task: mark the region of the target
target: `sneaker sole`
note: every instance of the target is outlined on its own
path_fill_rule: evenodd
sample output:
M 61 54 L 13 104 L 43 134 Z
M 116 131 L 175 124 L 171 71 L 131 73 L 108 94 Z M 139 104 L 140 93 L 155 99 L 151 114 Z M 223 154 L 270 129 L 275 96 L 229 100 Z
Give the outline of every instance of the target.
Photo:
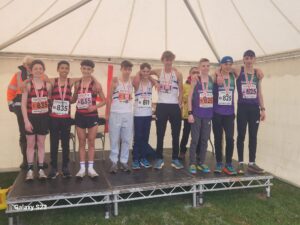
M 262 171 L 259 171 L 254 169 L 248 168 L 248 171 L 252 173 L 260 174 L 264 174 L 266 172 Z
M 185 167 L 179 167 L 172 163 L 171 162 L 171 166 L 176 169 L 183 169 Z
M 154 168 L 159 170 L 163 168 L 164 164 L 163 162 L 160 167 L 154 167 Z
M 147 169 L 153 167 L 151 165 L 147 166 L 145 164 L 141 163 L 141 167 L 142 166 Z

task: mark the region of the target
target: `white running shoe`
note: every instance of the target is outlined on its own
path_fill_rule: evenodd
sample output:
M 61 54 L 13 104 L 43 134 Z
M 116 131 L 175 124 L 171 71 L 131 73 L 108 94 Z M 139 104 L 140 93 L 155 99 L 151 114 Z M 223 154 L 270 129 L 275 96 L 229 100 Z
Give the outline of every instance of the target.
M 78 173 L 76 175 L 77 178 L 83 178 L 86 174 L 86 169 L 80 169 Z
M 24 180 L 29 181 L 30 181 L 34 179 L 33 170 L 30 169 L 30 171 L 29 169 L 26 175 L 26 179 Z
M 100 176 L 98 174 L 94 169 L 95 168 L 88 168 L 88 177 L 89 175 L 92 179 L 93 178 Z
M 39 175 L 39 179 L 46 179 L 47 177 L 43 169 L 39 169 L 39 173 L 38 171 Z

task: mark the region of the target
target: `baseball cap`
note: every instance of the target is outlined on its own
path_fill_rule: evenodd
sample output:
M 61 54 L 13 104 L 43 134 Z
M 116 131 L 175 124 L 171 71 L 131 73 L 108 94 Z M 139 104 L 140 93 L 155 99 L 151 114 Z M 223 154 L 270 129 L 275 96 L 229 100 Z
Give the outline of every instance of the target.
M 251 57 L 255 57 L 255 52 L 252 50 L 247 50 L 246 52 L 245 50 L 243 57 L 247 57 L 245 56 Z
M 222 64 L 229 63 L 233 63 L 233 58 L 230 56 L 224 56 L 221 60 L 220 64 L 221 63 Z

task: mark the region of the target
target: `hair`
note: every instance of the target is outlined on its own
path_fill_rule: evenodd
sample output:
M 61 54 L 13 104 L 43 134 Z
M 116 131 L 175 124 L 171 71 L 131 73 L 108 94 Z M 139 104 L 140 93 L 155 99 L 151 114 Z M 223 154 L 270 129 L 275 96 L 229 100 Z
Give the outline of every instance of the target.
M 82 60 L 80 65 L 83 66 L 85 66 L 93 68 L 95 67 L 95 63 L 91 60 L 85 59 L 87 60 Z
M 189 75 L 191 73 L 193 69 L 197 69 L 199 67 L 194 67 L 196 66 L 192 67 L 191 67 L 189 71 Z
M 206 58 L 201 58 L 199 62 L 199 64 L 200 64 L 204 62 L 211 62 Z
M 70 67 L 70 63 L 69 62 L 65 60 L 60 60 L 62 61 L 59 61 L 57 65 L 57 69 L 60 69 L 58 68 L 62 65 L 68 65 L 66 66 Z
M 140 66 L 140 70 L 144 70 L 142 69 L 147 68 L 150 70 L 151 70 L 151 65 L 148 63 L 142 63 Z
M 176 56 L 175 55 L 174 53 L 168 50 L 166 52 L 165 50 L 162 54 L 161 59 L 162 62 L 164 59 L 169 59 L 174 60 Z
M 132 68 L 133 66 L 133 65 L 130 61 L 126 60 L 125 60 L 121 62 L 121 68 Z
M 23 58 L 22 63 L 23 65 L 27 64 L 25 65 L 30 65 L 34 59 L 32 56 L 28 55 L 27 55 Z
M 30 69 L 33 70 L 31 69 L 35 66 L 34 65 L 38 64 L 42 66 L 44 71 L 45 69 L 45 65 L 43 61 L 38 59 L 35 60 L 34 59 L 30 65 Z

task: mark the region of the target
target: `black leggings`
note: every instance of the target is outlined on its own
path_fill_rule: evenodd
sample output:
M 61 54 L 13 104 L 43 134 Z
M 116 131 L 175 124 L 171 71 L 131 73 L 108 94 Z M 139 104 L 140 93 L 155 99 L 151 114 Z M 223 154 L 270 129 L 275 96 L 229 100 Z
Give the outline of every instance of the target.
M 233 139 L 234 133 L 234 123 L 235 115 L 222 115 L 215 113 L 214 112 L 213 121 L 213 125 L 214 141 L 215 145 L 216 159 L 217 163 L 223 162 L 222 161 L 222 148 L 223 130 L 225 131 L 226 147 L 226 161 L 227 165 L 232 163 L 232 159 L 234 147 L 234 137 Z
M 238 104 L 237 115 L 237 121 L 238 135 L 237 140 L 238 158 L 239 162 L 243 162 L 244 160 L 244 143 L 247 125 L 248 125 L 249 139 L 249 162 L 255 162 L 256 155 L 257 141 L 257 135 L 259 126 L 260 118 L 260 110 L 258 105 L 244 104 Z
M 180 153 L 185 154 L 187 150 L 186 144 L 187 146 L 188 141 L 191 131 L 191 125 L 188 121 L 188 119 L 184 119 L 184 124 L 183 131 L 180 144 Z
M 157 133 L 157 146 L 156 150 L 157 156 L 158 158 L 163 159 L 163 145 L 165 133 L 167 122 L 169 120 L 171 125 L 172 141 L 172 159 L 178 159 L 179 147 L 179 138 L 181 126 L 181 112 L 180 108 L 178 104 L 168 104 L 158 103 L 156 109 L 156 115 L 157 119 L 156 123 Z

